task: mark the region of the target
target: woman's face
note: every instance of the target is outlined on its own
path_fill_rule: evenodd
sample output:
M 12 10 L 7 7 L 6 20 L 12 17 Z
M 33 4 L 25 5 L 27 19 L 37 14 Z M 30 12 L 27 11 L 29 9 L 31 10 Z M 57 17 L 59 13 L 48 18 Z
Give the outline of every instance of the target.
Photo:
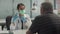
M 19 10 L 24 10 L 25 8 L 25 6 L 20 5 L 19 8 Z
M 25 8 L 25 6 L 20 5 L 19 7 L 19 11 L 22 10 L 26 9 Z M 23 14 L 19 14 L 21 16 L 25 16 Z

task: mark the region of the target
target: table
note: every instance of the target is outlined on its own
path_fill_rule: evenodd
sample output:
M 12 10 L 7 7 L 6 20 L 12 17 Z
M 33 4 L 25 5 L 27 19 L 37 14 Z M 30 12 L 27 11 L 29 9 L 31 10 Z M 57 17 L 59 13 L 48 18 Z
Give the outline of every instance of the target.
M 26 31 L 28 30 L 16 30 L 12 31 L 0 31 L 0 34 L 26 34 Z

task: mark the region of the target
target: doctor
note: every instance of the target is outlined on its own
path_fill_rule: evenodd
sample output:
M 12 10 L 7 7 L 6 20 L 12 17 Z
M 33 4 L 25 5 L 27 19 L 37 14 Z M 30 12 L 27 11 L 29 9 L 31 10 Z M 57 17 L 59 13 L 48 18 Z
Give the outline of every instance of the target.
M 25 14 L 26 11 L 23 9 L 25 9 L 25 5 L 23 3 L 19 3 L 17 6 L 18 13 L 14 14 L 16 15 L 12 17 L 11 23 L 13 23 L 15 27 L 16 30 L 21 29 L 25 29 L 30 27 L 31 23 L 32 23 L 30 18 L 28 14 Z

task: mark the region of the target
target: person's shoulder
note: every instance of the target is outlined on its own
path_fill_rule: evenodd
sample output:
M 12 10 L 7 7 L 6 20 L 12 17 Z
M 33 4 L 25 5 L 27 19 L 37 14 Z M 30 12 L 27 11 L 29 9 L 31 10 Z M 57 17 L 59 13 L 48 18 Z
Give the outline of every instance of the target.
M 43 15 L 39 15 L 34 18 L 38 19 L 44 17 Z
M 50 17 L 47 15 L 39 15 L 35 17 L 35 20 L 40 20 L 45 19 Z
M 42 17 L 39 15 L 35 17 L 36 19 Z
M 34 20 L 37 21 L 42 17 L 39 15 L 35 17 Z

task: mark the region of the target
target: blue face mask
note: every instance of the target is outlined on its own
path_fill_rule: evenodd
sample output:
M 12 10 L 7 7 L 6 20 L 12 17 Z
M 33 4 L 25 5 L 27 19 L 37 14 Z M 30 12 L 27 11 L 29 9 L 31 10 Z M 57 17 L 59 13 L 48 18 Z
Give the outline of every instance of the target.
M 19 14 L 23 14 L 21 15 L 25 14 L 25 10 L 21 10 L 20 9 Z
M 24 24 L 26 21 L 26 20 L 25 16 L 21 16 L 21 20 L 23 21 Z M 25 14 L 25 10 L 20 10 L 19 13 L 20 14 L 24 15 Z

